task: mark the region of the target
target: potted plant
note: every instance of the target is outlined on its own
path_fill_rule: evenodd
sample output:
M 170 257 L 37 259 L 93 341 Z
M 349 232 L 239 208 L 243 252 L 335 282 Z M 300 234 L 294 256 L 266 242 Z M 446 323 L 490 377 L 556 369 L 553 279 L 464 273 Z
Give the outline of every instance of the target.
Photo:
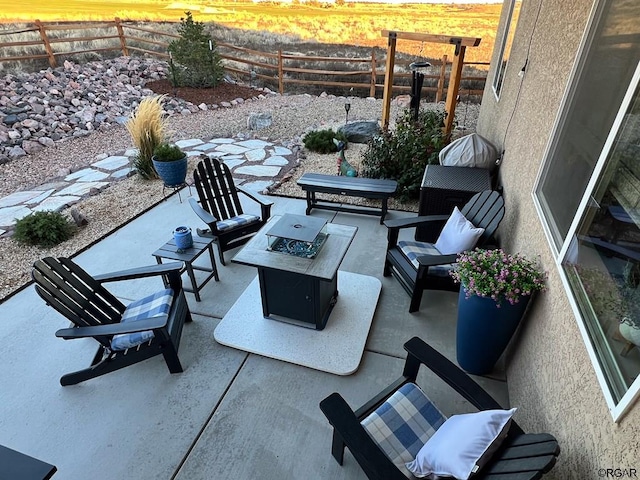
M 457 344 L 457 359 L 460 366 L 469 373 L 480 375 L 490 373 L 514 334 L 533 294 L 545 290 L 546 273 L 540 270 L 536 263 L 519 254 L 512 255 L 506 253 L 501 249 L 485 250 L 477 249 L 460 254 L 451 275 L 455 281 L 461 284 L 458 305 Z
M 177 187 L 185 184 L 187 169 L 187 155 L 178 146 L 165 143 L 160 143 L 154 150 L 152 160 L 154 168 L 167 187 Z
M 138 174 L 144 179 L 154 179 L 158 177 L 153 167 L 152 158 L 154 150 L 159 144 L 163 142 L 167 131 L 167 124 L 163 112 L 163 105 L 164 95 L 144 98 L 132 113 L 129 119 L 126 123 L 126 127 L 130 134 L 133 142 L 138 151 L 133 160 L 133 165 Z

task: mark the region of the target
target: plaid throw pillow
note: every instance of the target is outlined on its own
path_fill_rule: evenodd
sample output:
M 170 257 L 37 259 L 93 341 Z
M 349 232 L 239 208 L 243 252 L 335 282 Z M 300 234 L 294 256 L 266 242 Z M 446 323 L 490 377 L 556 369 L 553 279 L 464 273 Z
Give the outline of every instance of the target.
M 421 448 L 444 422 L 446 418 L 431 402 L 424 392 L 415 383 L 409 383 L 404 385 L 371 414 L 361 422 L 362 426 L 386 454 L 393 463 L 408 476 L 411 475 L 404 464 L 414 460 Z

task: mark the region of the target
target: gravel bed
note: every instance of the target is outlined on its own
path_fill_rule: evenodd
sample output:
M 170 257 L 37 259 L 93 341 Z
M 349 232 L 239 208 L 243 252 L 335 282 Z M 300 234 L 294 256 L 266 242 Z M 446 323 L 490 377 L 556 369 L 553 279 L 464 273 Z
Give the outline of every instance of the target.
M 312 130 L 336 128 L 345 121 L 344 98 L 329 95 L 313 96 L 304 94 L 287 96 L 270 95 L 265 98 L 246 101 L 234 107 L 203 111 L 189 115 L 178 115 L 168 118 L 173 140 L 193 138 L 209 139 L 217 137 L 231 137 L 241 134 L 249 138 L 260 138 L 290 146 L 300 146 L 305 133 Z M 45 256 L 72 256 L 162 200 L 162 185 L 160 181 L 143 181 L 135 175 L 115 183 L 99 194 L 85 199 L 73 206 L 89 220 L 89 224 L 79 229 L 72 239 L 50 249 L 20 245 L 11 238 L 0 238 L 0 302 L 29 283 L 31 266 L 35 260 Z M 86 137 L 74 138 L 0 166 L 0 197 L 42 184 L 93 163 L 100 154 L 121 154 L 132 145 L 126 129 L 120 125 L 105 131 L 97 131 Z M 335 173 L 337 154 L 320 155 L 303 151 L 298 166 L 273 193 L 277 195 L 304 197 L 294 181 L 306 170 L 321 173 Z M 350 97 L 349 121 L 381 119 L 382 100 Z M 248 114 L 255 112 L 270 112 L 273 119 L 272 125 L 257 132 L 250 132 L 247 127 Z M 360 153 L 365 145 L 351 144 L 345 154 L 352 164 L 359 166 Z M 477 117 L 477 106 L 471 105 L 466 109 L 461 109 L 467 118 L 466 125 L 475 125 L 470 116 Z M 391 112 L 391 127 L 399 110 L 406 106 L 393 101 Z M 399 205 L 392 201 L 389 207 L 415 211 L 415 204 Z M 339 201 L 367 204 L 360 199 L 347 197 Z M 193 171 L 197 158 L 192 160 L 188 170 Z

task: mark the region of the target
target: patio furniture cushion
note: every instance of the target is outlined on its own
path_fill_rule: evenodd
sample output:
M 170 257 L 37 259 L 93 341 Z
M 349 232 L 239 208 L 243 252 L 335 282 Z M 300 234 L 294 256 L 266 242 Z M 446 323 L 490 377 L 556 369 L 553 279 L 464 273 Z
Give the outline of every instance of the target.
M 415 383 L 406 383 L 372 413 L 361 421 L 361 425 L 386 454 L 392 462 L 409 477 L 409 472 L 405 465 L 413 460 L 423 446 L 441 425 L 445 422 L 446 418 L 431 402 L 422 390 Z
M 155 317 L 168 314 L 172 303 L 174 293 L 172 289 L 165 289 L 131 303 L 125 310 L 122 316 L 121 323 L 132 322 L 139 320 Z M 123 350 L 137 346 L 154 338 L 154 333 L 150 330 L 137 332 L 127 334 L 115 335 L 110 343 L 113 350 Z
M 241 225 L 245 225 L 256 222 L 260 222 L 260 218 L 258 216 L 247 214 L 241 214 L 225 220 L 219 220 L 216 224 L 218 231 L 226 231 L 237 227 Z
M 480 227 L 475 227 L 472 222 L 466 219 L 456 206 L 441 232 L 435 244 L 435 246 L 441 254 L 445 255 L 450 254 L 457 254 L 474 247 L 479 239 L 486 230 Z
M 438 478 L 445 476 L 463 480 L 468 478 L 484 466 L 498 448 L 508 433 L 508 425 L 517 408 L 509 410 L 487 410 L 474 413 L 454 415 L 448 419 L 426 443 L 420 450 L 415 460 L 407 464 L 408 470 L 420 479 L 434 475 Z
M 402 253 L 414 266 L 417 270 L 419 267 L 419 263 L 416 257 L 427 255 L 431 256 L 436 255 L 441 255 L 441 253 L 433 244 L 424 242 L 408 241 L 398 241 L 397 245 Z M 429 274 L 444 277 L 448 277 L 450 272 L 453 268 L 454 264 L 450 263 L 429 267 Z

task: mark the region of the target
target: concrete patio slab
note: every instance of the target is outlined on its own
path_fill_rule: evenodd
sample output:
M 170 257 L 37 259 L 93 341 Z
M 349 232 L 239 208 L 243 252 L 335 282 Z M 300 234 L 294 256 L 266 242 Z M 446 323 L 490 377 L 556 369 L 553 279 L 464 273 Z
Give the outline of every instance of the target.
M 263 317 L 260 288 L 257 275 L 224 317 L 214 332 L 216 342 L 241 350 L 338 375 L 350 375 L 358 369 L 381 289 L 380 281 L 373 277 L 348 272 L 338 271 L 338 299 L 323 330 L 317 330 L 289 324 Z
M 0 376 L 2 384 L 3 411 L 12 413 L 0 416 L 0 443 L 21 451 L 32 452 L 56 465 L 60 479 L 153 478 L 168 478 L 178 467 L 194 439 L 225 392 L 246 357 L 244 353 L 217 345 L 211 338 L 217 321 L 196 315 L 193 322 L 185 326 L 179 351 L 184 373 L 171 375 L 161 355 L 76 386 L 61 387 L 57 381 L 62 374 L 89 366 L 98 344 L 92 340 L 63 341 L 54 336 L 55 329 L 67 327 L 68 322 L 43 303 L 31 288 L 20 297 L 14 297 L 7 302 L 19 302 L 23 305 L 13 310 L 19 314 L 13 319 L 3 319 L 0 331 L 4 338 L 12 334 L 15 341 L 3 346 L 2 356 L 3 366 Z M 37 338 L 42 348 L 36 350 L 27 338 Z M 33 300 L 25 303 L 27 297 Z
M 88 366 L 97 348 L 93 340 L 62 341 L 53 334 L 70 324 L 37 296 L 32 285 L 0 303 L 0 360 L 3 409 L 0 414 L 0 443 L 58 466 L 57 480 L 85 478 L 98 479 L 192 479 L 261 478 L 267 480 L 304 478 L 363 479 L 363 474 L 348 452 L 341 468 L 330 455 L 331 429 L 318 407 L 320 400 L 338 390 L 352 407 L 358 407 L 400 375 L 405 356 L 403 343 L 416 334 L 455 361 L 456 293 L 426 291 L 419 313 L 408 313 L 409 297 L 394 278 L 381 277 L 387 233 L 377 217 L 313 210 L 312 215 L 359 228 L 340 270 L 376 277 L 383 286 L 359 367 L 353 375 L 339 376 L 237 350 L 216 343 L 213 330 L 255 277 L 256 269 L 231 262 L 235 251 L 226 252 L 227 266 L 218 263 L 220 282 L 209 282 L 201 292 L 202 301 L 197 303 L 191 293 L 186 296 L 195 321 L 185 326 L 179 353 L 185 372 L 171 376 L 161 356 L 75 386 L 61 387 L 58 382 L 61 374 Z M 92 275 L 156 263 L 150 253 L 169 239 L 175 226 L 205 227 L 186 202 L 189 192 L 184 188 L 180 204 L 177 194 L 158 198 L 158 205 L 73 258 Z M 424 371 L 418 381 L 445 413 L 473 410 L 441 382 Z M 162 283 L 156 278 L 107 284 L 109 289 L 122 299 L 135 299 L 157 290 Z M 305 214 L 305 200 L 273 196 L 272 216 L 285 213 Z M 493 378 L 475 377 L 505 407 L 509 406 L 506 384 L 497 371 Z M 259 214 L 259 206 L 241 196 L 246 212 Z M 391 211 L 388 218 L 413 214 Z
M 331 436 L 330 426 L 318 406 L 320 401 L 334 391 L 339 391 L 352 406 L 359 406 L 398 377 L 402 370 L 403 360 L 366 353 L 357 374 L 346 377 L 337 376 L 262 357 L 251 355 L 177 475 L 175 480 L 201 480 L 238 478 L 245 479 L 299 479 L 303 478 L 345 480 L 366 478 L 352 457 L 347 453 L 344 466 L 339 466 L 330 454 Z

